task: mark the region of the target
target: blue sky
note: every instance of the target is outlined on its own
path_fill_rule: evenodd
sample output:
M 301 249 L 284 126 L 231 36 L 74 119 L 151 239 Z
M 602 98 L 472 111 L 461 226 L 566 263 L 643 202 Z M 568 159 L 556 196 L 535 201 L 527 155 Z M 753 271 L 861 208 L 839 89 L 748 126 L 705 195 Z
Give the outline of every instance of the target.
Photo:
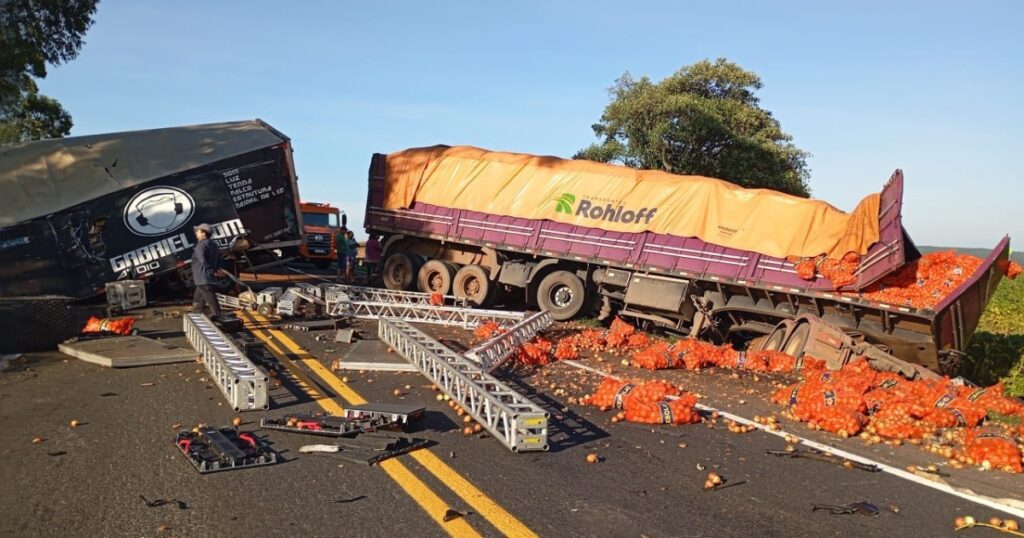
M 907 182 L 903 222 L 918 244 L 992 247 L 1005 233 L 1024 241 L 1024 180 L 1019 159 L 1024 148 L 1024 115 L 1020 103 L 1024 90 L 1024 2 L 774 2 L 525 2 L 504 4 L 477 2 L 161 2 L 103 0 L 78 60 L 52 69 L 40 85 L 44 93 L 59 99 L 74 116 L 74 135 L 255 118 L 264 119 L 292 138 L 303 199 L 330 202 L 345 209 L 354 225 L 361 226 L 370 154 L 432 144 L 470 144 L 490 149 L 567 156 L 595 140 L 590 128 L 608 102 L 607 88 L 624 72 L 660 79 L 688 63 L 723 56 L 761 75 L 765 86 L 759 95 L 800 147 L 810 152 L 812 194 L 848 211 L 863 196 L 879 189 L 896 167 L 904 169 Z

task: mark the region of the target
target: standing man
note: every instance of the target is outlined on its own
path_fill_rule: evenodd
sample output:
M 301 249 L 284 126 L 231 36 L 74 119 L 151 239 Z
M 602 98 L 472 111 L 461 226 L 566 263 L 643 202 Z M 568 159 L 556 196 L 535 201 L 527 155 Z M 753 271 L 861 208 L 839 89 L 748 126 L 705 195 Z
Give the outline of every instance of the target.
M 212 315 L 217 316 L 222 313 L 211 286 L 215 281 L 216 275 L 219 271 L 220 253 L 219 249 L 215 242 L 210 239 L 211 229 L 210 225 L 204 223 L 195 227 L 194 232 L 198 241 L 195 247 L 191 260 L 192 275 L 195 288 L 193 299 L 193 312 L 203 313 L 206 304 L 210 304 Z
M 354 239 L 354 231 L 348 230 L 346 239 L 347 249 L 346 272 L 347 279 L 350 283 L 354 281 L 354 273 L 358 248 L 358 242 Z
M 338 268 L 337 279 L 340 283 L 343 275 L 347 274 L 346 269 L 346 264 L 348 257 L 348 248 L 347 235 L 348 231 L 346 227 L 342 225 L 335 237 L 335 247 L 337 252 L 338 262 Z
M 381 245 L 376 235 L 371 234 L 368 239 L 365 245 L 365 260 L 368 275 L 367 282 L 368 285 L 373 285 L 381 255 Z

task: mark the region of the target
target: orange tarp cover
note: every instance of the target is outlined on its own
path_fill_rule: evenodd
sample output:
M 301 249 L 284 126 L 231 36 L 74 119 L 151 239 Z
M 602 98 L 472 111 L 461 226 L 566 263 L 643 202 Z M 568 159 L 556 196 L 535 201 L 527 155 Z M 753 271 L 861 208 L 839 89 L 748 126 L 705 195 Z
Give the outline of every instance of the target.
M 413 148 L 387 155 L 385 209 L 409 208 L 414 201 L 440 206 L 529 219 L 543 219 L 619 232 L 638 233 L 646 231 L 683 237 L 696 237 L 713 244 L 779 257 L 827 255 L 836 259 L 851 251 L 863 254 L 878 240 L 879 193 L 866 196 L 851 213 L 844 213 L 826 202 L 806 199 L 764 189 L 746 189 L 718 179 L 636 169 L 581 160 L 490 151 L 468 146 Z

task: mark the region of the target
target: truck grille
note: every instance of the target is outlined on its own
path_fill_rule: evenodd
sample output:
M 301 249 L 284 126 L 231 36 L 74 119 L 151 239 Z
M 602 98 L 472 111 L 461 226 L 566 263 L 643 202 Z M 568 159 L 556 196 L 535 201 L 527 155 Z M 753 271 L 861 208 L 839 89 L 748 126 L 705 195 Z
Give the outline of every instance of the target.
M 331 251 L 331 237 L 329 234 L 321 233 L 314 233 L 310 234 L 306 234 L 305 237 L 307 249 L 310 255 L 330 255 Z

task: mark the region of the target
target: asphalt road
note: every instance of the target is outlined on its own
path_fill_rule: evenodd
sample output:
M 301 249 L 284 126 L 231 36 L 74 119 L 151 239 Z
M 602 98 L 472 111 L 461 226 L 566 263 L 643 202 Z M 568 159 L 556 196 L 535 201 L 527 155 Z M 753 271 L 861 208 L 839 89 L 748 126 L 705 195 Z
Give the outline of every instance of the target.
M 858 471 L 816 461 L 780 459 L 764 456 L 765 449 L 784 449 L 784 441 L 764 433 L 732 434 L 721 424 L 653 428 L 610 421 L 611 413 L 564 403 L 596 386 L 598 378 L 558 364 L 536 371 L 505 372 L 505 379 L 552 412 L 550 452 L 514 454 L 486 436 L 463 437 L 458 418 L 418 374 L 347 372 L 348 384 L 329 379 L 304 359 L 326 364 L 344 354 L 343 344 L 316 342 L 314 333 L 290 333 L 286 336 L 317 358 L 286 351 L 291 367 L 311 382 L 313 392 L 344 406 L 338 392 L 374 401 L 423 405 L 429 412 L 408 434 L 434 441 L 429 455 L 403 455 L 390 465 L 369 467 L 345 462 L 330 454 L 298 454 L 299 447 L 325 439 L 278 432 L 260 432 L 287 461 L 268 467 L 200 476 L 172 445 L 176 429 L 201 422 L 226 426 L 234 415 L 200 363 L 113 370 L 52 354 L 36 354 L 0 375 L 0 505 L 0 534 L 7 536 L 268 536 L 272 535 L 345 536 L 478 534 L 489 536 L 533 533 L 543 536 L 951 536 L 954 516 L 969 513 L 980 519 L 1003 513 L 886 474 Z M 771 389 L 767 379 L 711 373 L 679 373 L 678 382 L 705 396 L 703 402 L 750 416 L 772 411 L 762 395 Z M 242 429 L 255 429 L 260 417 L 323 407 L 288 377 L 274 391 L 271 411 L 244 413 Z M 852 440 L 829 440 L 897 464 L 937 462 L 914 447 L 862 447 Z M 1003 474 L 962 471 L 957 480 L 992 487 L 998 496 L 1019 496 L 1021 478 Z M 149 334 L 180 342 L 180 320 L 148 312 L 138 323 Z M 867 500 L 882 508 L 878 517 L 811 512 L 814 504 L 844 504 Z M 715 469 L 733 486 L 708 493 L 702 487 L 707 471 Z M 431 330 L 454 345 L 467 340 L 467 333 L 453 329 Z M 149 507 L 140 499 L 177 499 L 188 505 Z M 452 522 L 440 522 L 447 507 L 466 514 Z M 968 531 L 971 535 L 997 535 L 981 528 Z M 585 461 L 591 451 L 602 458 L 598 464 Z M 614 358 L 590 364 L 608 368 Z

